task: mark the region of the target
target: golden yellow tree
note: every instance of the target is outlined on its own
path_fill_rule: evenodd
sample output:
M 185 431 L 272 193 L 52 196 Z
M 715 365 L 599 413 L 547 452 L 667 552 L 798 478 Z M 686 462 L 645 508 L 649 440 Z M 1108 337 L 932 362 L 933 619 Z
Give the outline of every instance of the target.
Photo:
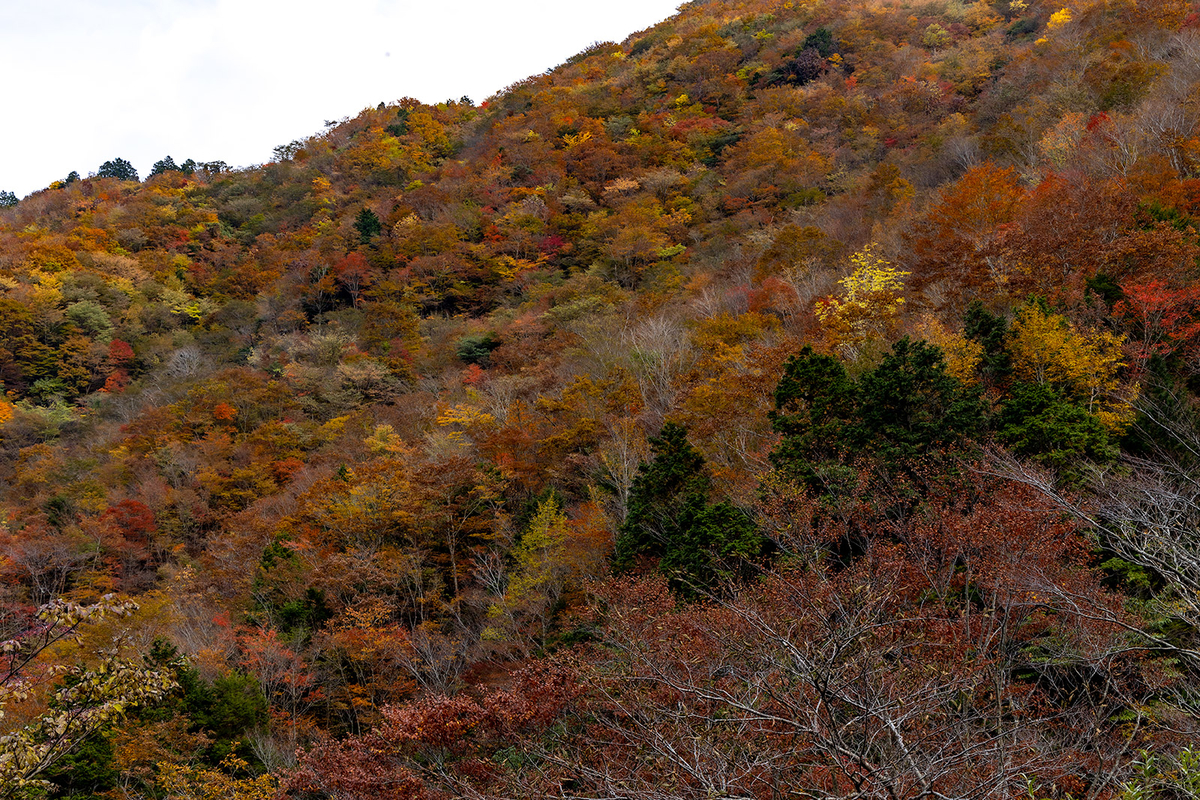
M 919 337 L 941 349 L 945 357 L 946 372 L 964 384 L 973 384 L 976 380 L 976 370 L 982 359 L 984 350 L 981 344 L 957 332 L 949 330 L 933 315 L 925 315 L 918 326 L 916 332 Z
M 849 360 L 856 360 L 868 342 L 884 337 L 892 327 L 903 303 L 904 280 L 910 273 L 900 270 L 877 253 L 874 244 L 869 244 L 850 258 L 854 271 L 839 282 L 843 288 L 841 295 L 824 298 L 817 304 L 816 313 L 836 351 Z
M 275 778 L 270 775 L 253 776 L 248 774 L 248 762 L 231 754 L 222 761 L 219 769 L 196 767 L 165 762 L 160 764 L 158 784 L 171 800 L 270 800 L 277 795 L 278 786 Z M 236 777 L 236 773 L 246 773 L 246 777 Z
M 492 428 L 496 423 L 495 416 L 486 412 L 482 407 L 485 398 L 477 389 L 467 387 L 467 402 L 441 408 L 436 419 L 437 426 L 453 428 L 448 435 L 449 440 L 457 442 L 465 442 L 469 436 L 475 435 Z
M 502 593 L 488 610 L 489 626 L 484 632 L 484 638 L 498 644 L 512 645 L 518 641 L 532 647 L 545 641 L 561 601 L 580 585 L 581 581 L 605 571 L 610 538 L 606 517 L 594 499 L 576 508 L 569 518 L 557 499 L 550 497 L 539 502 L 534 516 L 518 544 L 512 551 L 512 566 Z
M 1122 347 L 1125 337 L 1106 332 L 1080 332 L 1063 316 L 1051 313 L 1037 303 L 1030 303 L 1018 312 L 1013 324 L 1010 346 L 1015 377 L 1027 382 L 1053 385 L 1093 413 L 1111 433 L 1121 434 L 1135 418 L 1132 404 L 1138 393 L 1137 386 L 1123 381 L 1119 373 L 1125 365 Z
M 544 635 L 551 616 L 551 610 L 561 594 L 571 570 L 564 553 L 570 530 L 567 517 L 553 498 L 540 501 L 534 517 L 513 553 L 514 566 L 503 596 L 489 608 L 488 616 L 493 625 L 485 632 L 485 637 L 500 640 L 523 634 Z M 537 630 L 520 630 L 533 625 Z

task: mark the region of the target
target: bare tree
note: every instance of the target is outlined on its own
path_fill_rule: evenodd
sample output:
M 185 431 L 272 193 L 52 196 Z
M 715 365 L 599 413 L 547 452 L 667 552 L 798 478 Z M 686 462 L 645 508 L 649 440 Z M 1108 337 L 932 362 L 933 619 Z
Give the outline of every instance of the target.
M 1093 471 L 1087 493 L 1073 494 L 1062 490 L 1053 474 L 1004 454 L 994 454 L 992 471 L 1031 486 L 1087 528 L 1101 552 L 1113 557 L 1106 564 L 1123 573 L 1139 600 L 1123 609 L 1084 602 L 1062 586 L 1048 585 L 1043 589 L 1084 617 L 1119 627 L 1126 636 L 1110 645 L 1113 656 L 1135 652 L 1168 665 L 1172 678 L 1161 687 L 1156 703 L 1162 726 L 1191 737 L 1200 729 L 1200 703 L 1193 690 L 1200 684 L 1200 436 L 1195 423 L 1195 413 L 1184 398 L 1165 387 L 1157 387 L 1139 401 L 1140 416 L 1134 431 L 1146 445 L 1140 455 L 1125 454 L 1118 465 Z

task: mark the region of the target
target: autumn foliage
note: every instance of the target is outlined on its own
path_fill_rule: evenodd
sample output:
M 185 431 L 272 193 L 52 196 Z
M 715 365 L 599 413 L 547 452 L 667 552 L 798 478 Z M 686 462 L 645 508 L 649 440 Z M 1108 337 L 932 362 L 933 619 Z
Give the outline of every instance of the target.
M 620 43 L 603 42 L 482 102 L 387 101 L 276 149 L 274 161 L 248 169 L 163 159 L 144 182 L 111 168 L 0 203 L 0 666 L 0 797 L 359 798 L 528 797 L 1171 798 L 1195 793 L 1200 565 L 1195 539 L 1200 440 L 1200 136 L 1197 8 L 1186 2 L 718 2 L 685 3 L 673 17 Z

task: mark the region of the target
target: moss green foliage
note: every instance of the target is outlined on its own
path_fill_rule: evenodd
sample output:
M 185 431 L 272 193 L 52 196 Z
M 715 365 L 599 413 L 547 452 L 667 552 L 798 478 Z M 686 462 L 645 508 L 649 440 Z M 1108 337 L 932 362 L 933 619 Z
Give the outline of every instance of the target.
M 501 342 L 498 336 L 493 332 L 489 332 L 483 334 L 464 337 L 457 343 L 456 354 L 461 361 L 468 364 L 475 364 L 486 367 L 490 361 L 491 353 L 500 346 Z

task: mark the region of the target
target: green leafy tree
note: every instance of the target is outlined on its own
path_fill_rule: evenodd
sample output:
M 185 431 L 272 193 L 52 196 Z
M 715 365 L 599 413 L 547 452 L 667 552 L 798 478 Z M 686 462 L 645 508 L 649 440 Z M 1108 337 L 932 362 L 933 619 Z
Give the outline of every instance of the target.
M 1171 798 L 1200 797 L 1200 750 L 1192 745 L 1184 746 L 1175 756 L 1156 755 L 1148 750 L 1142 750 L 1133 765 L 1135 773 L 1132 779 L 1122 784 L 1118 800 L 1167 800 Z
M 17 197 L 13 192 L 4 190 L 6 191 L 0 191 L 0 208 L 7 208 L 15 206 L 19 201 Z
M 467 336 L 458 341 L 456 347 L 456 356 L 466 364 L 477 364 L 485 368 L 490 362 L 491 353 L 501 345 L 501 341 L 495 332 L 488 332 L 484 334 Z
M 1004 403 L 997 418 L 996 431 L 998 439 L 1015 453 L 1054 469 L 1069 483 L 1080 478 L 1080 466 L 1085 460 L 1108 461 L 1117 456 L 1117 450 L 1099 418 L 1065 396 L 1062 391 L 1048 384 L 1018 382 L 1013 386 L 1009 399 Z
M 678 424 L 667 422 L 657 436 L 649 439 L 653 460 L 641 464 L 632 485 L 626 518 L 615 545 L 614 564 L 618 569 L 628 568 L 637 556 L 645 554 L 661 556 L 680 536 L 680 530 L 691 522 L 706 503 L 712 483 L 704 471 L 704 459 L 687 441 L 686 430 Z
M 95 338 L 110 338 L 113 326 L 107 310 L 100 304 L 91 300 L 82 300 L 67 307 L 65 314 L 66 318 L 86 335 Z
M 514 638 L 524 635 L 533 641 L 544 641 L 553 612 L 572 570 L 566 551 L 570 534 L 569 522 L 557 497 L 552 495 L 537 503 L 536 510 L 518 544 L 512 552 L 513 568 L 503 595 L 489 608 L 488 615 L 492 624 L 483 636 L 497 639 Z

